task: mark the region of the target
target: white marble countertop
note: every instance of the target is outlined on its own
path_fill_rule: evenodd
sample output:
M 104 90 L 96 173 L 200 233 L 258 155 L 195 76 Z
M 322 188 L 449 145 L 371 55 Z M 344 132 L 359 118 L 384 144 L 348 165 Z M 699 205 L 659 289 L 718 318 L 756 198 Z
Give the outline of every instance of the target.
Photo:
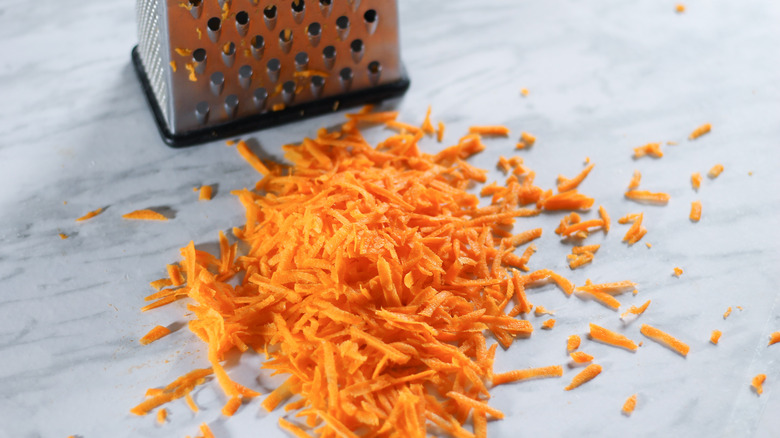
M 531 266 L 555 268 L 576 282 L 634 280 L 641 293 L 623 300 L 626 305 L 653 301 L 639 321 L 623 326 L 616 313 L 596 303 L 566 297 L 550 286 L 533 291 L 532 302 L 555 310 L 558 323 L 552 331 L 539 330 L 497 357 L 496 370 L 566 363 L 565 338 L 572 333 L 585 334 L 591 321 L 645 342 L 635 354 L 584 339 L 584 347 L 605 369 L 600 377 L 573 392 L 561 390 L 577 370 L 566 368 L 564 377 L 495 388 L 491 404 L 507 413 L 507 419 L 489 423 L 489 436 L 776 436 L 780 427 L 780 345 L 767 348 L 768 334 L 780 329 L 779 299 L 780 135 L 780 3 L 772 1 L 689 0 L 682 15 L 671 1 L 401 1 L 402 56 L 413 81 L 409 92 L 396 105 L 405 120 L 419 124 L 428 105 L 447 126 L 446 142 L 453 142 L 472 124 L 507 124 L 514 138 L 489 141 L 489 149 L 471 162 L 493 170 L 498 155 L 512 155 L 516 135 L 525 130 L 538 136 L 535 147 L 519 153 L 536 172 L 538 185 L 552 187 L 558 174 L 575 175 L 587 156 L 597 165 L 581 188 L 616 216 L 644 210 L 648 235 L 632 248 L 620 242 L 624 227 L 588 240 L 603 245 L 592 265 L 571 272 L 565 264 L 567 250 L 552 232 L 560 215 L 544 215 L 521 223 L 546 229 Z M 286 436 L 275 426 L 279 412 L 265 414 L 256 399 L 227 421 L 218 412 L 225 400 L 213 382 L 194 392 L 201 412 L 194 415 L 181 400 L 169 404 L 170 422 L 164 426 L 129 413 L 147 388 L 166 384 L 182 373 L 207 364 L 203 347 L 186 328 L 147 347 L 137 342 L 151 327 L 186 321 L 182 305 L 140 314 L 149 281 L 163 277 L 165 264 L 178 260 L 178 248 L 190 241 L 213 244 L 219 230 L 242 224 L 243 210 L 229 191 L 252 185 L 258 174 L 222 142 L 181 150 L 168 149 L 160 140 L 130 64 L 130 50 L 136 41 L 134 2 L 77 1 L 73 2 L 0 0 L 0 94 L 4 101 L 0 115 L 0 437 L 163 437 L 196 435 L 199 423 L 208 422 L 219 438 Z M 269 152 L 341 121 L 341 112 L 251 135 Z M 621 196 L 635 168 L 643 172 L 642 188 L 670 192 L 672 199 L 666 207 L 641 206 Z M 642 321 L 667 330 L 692 346 L 685 359 L 639 335 Z M 264 393 L 278 381 L 256 371 L 261 359 L 247 355 L 230 372 Z M 147 207 L 166 207 L 174 219 L 164 223 L 122 221 L 121 214 Z M 655 141 L 676 141 L 661 159 L 631 160 L 632 147 Z M 718 162 L 726 169 L 715 181 L 706 177 L 698 194 L 690 188 L 691 172 L 705 172 Z M 219 185 L 211 202 L 198 202 L 191 187 L 206 184 Z M 694 225 L 687 219 L 691 201 L 698 199 L 704 204 L 702 221 Z M 691 143 L 685 137 L 701 123 L 712 122 L 713 132 Z M 638 410 L 629 418 L 619 414 L 623 401 L 637 392 Z M 769 376 L 760 398 L 748 386 L 758 372 Z M 73 219 L 99 207 L 108 207 L 101 216 L 80 224 Z M 707 342 L 713 328 L 724 331 L 719 346 Z M 671 275 L 675 265 L 685 269 L 680 279 Z M 386 133 L 375 129 L 368 135 L 377 140 Z M 727 320 L 721 315 L 731 305 L 735 311 Z

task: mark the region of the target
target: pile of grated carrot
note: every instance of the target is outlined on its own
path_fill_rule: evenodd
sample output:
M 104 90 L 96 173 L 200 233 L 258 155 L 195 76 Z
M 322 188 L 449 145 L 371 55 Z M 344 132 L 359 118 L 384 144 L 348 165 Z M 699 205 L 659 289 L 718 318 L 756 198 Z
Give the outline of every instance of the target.
M 283 147 L 288 165 L 262 162 L 242 140 L 237 143 L 238 153 L 263 176 L 253 188 L 233 192 L 246 210 L 246 224 L 231 232 L 249 247 L 243 252 L 220 231 L 218 256 L 196 249 L 192 241 L 181 250 L 182 262 L 168 266 L 168 277 L 151 283 L 158 291 L 148 297 L 143 312 L 189 297 L 190 329 L 208 345 L 209 368 L 192 371 L 163 388 L 148 390 L 146 399 L 130 411 L 142 416 L 174 399 L 184 398 L 195 413 L 198 409 L 189 393 L 213 375 L 227 398 L 222 413 L 231 417 L 246 400 L 262 395 L 234 381 L 222 365 L 228 350 L 265 352 L 267 360 L 263 366 L 288 379 L 264 399 L 262 406 L 270 411 L 283 404 L 298 420 L 279 419 L 280 426 L 299 437 L 368 436 L 405 433 L 422 437 L 431 426 L 455 437 L 486 437 L 488 419 L 503 419 L 504 413 L 489 405 L 490 387 L 534 378 L 561 377 L 564 369 L 559 365 L 494 373 L 493 364 L 498 344 L 507 349 L 518 338 L 529 337 L 534 329 L 528 320 L 515 318 L 534 309 L 524 290 L 550 281 L 565 293 L 587 295 L 616 311 L 621 305 L 613 295 L 634 290 L 633 281 L 576 286 L 562 276 L 548 269 L 532 270 L 527 266 L 537 247 L 531 243 L 520 257 L 514 250 L 542 236 L 542 228 L 510 233 L 517 217 L 536 216 L 543 210 L 570 212 L 555 232 L 566 238 L 585 239 L 593 229 L 609 230 L 610 218 L 602 206 L 597 219 L 582 221 L 576 211 L 589 210 L 595 201 L 576 189 L 594 167 L 590 164 L 572 180 L 559 175 L 557 194 L 534 185 L 535 173 L 518 157 L 499 159 L 499 167 L 509 176 L 503 185 L 483 185 L 480 195 L 492 197 L 489 206 L 480 206 L 479 198 L 466 190 L 475 182 L 485 183 L 487 174 L 464 160 L 486 148 L 482 135 L 509 135 L 504 126 L 475 126 L 454 145 L 432 155 L 421 151 L 417 144 L 426 134 L 441 137 L 445 126 L 434 131 L 428 110 L 422 128 L 396 121 L 397 112 L 373 112 L 366 106 L 335 131 L 319 130 L 315 138 Z M 592 356 L 579 350 L 580 336 L 571 335 L 566 348 L 575 364 L 589 364 L 563 389 L 572 390 L 603 372 Z M 620 334 L 591 323 L 590 338 L 635 352 L 637 344 Z M 398 131 L 373 148 L 358 129 L 363 124 L 383 124 Z M 686 356 L 689 346 L 659 330 L 643 324 L 641 333 Z M 640 176 L 636 171 L 626 198 L 653 203 L 666 203 L 669 195 L 637 191 Z M 575 246 L 570 257 L 571 269 L 590 262 L 600 245 Z M 641 213 L 621 218 L 620 223 L 634 222 L 623 240 L 633 244 L 645 234 Z M 140 341 L 148 344 L 171 333 L 159 325 Z M 642 315 L 650 301 L 621 315 Z M 622 409 L 629 415 L 637 399 L 633 395 Z M 166 409 L 157 410 L 157 422 L 166 422 Z M 541 326 L 552 330 L 556 320 L 548 318 Z M 146 210 L 124 216 L 139 220 Z M 553 314 L 537 305 L 535 315 Z M 211 199 L 206 185 L 199 198 Z M 214 436 L 204 423 L 203 436 Z

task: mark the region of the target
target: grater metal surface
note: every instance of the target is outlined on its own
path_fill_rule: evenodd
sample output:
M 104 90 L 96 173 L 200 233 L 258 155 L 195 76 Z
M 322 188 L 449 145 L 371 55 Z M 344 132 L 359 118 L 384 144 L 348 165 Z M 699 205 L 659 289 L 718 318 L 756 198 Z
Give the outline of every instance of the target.
M 260 129 L 343 108 L 402 95 L 410 84 L 400 60 L 397 1 L 386 0 L 137 0 L 138 45 L 133 49 L 132 60 L 164 140 L 171 146 L 186 146 Z

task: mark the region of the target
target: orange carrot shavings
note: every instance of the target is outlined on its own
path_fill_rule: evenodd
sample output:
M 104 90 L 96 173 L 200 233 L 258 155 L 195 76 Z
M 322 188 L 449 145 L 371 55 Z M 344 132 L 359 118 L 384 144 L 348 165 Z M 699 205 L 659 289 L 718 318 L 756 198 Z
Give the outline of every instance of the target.
M 484 412 L 498 419 L 504 418 L 504 414 L 500 411 L 487 405 L 487 403 L 469 397 L 460 393 L 452 391 L 446 393 L 446 396 L 452 399 L 460 405 L 466 408 L 473 409 L 478 412 Z
M 242 403 L 242 399 L 239 397 L 231 397 L 228 401 L 223 407 L 222 414 L 229 417 L 234 415 Z
M 185 401 L 189 408 L 195 413 L 199 412 L 199 408 L 198 407 L 194 401 L 190 393 L 189 393 L 185 395 Z
M 438 143 L 441 143 L 443 139 L 445 131 L 445 124 L 441 121 L 437 123 L 438 128 L 436 134 Z
M 546 308 L 540 305 L 535 308 L 534 312 L 537 317 L 540 316 L 547 314 L 548 315 L 554 315 L 554 312 L 546 309 Z
M 572 248 L 572 253 L 566 257 L 569 259 L 569 265 L 571 269 L 575 269 L 593 260 L 595 253 L 600 247 L 600 245 L 590 245 L 586 246 L 576 246 Z
M 732 312 L 732 307 L 728 307 L 726 311 L 725 311 L 723 315 L 723 319 L 727 319 L 730 315 Z
M 701 185 L 702 177 L 700 173 L 698 172 L 694 172 L 691 176 L 691 183 L 694 190 L 698 191 Z
M 525 146 L 529 147 L 534 145 L 536 140 L 535 136 L 526 132 L 521 132 L 521 141 Z
M 579 348 L 581 342 L 581 338 L 577 335 L 572 335 L 567 338 L 567 352 L 571 352 Z
M 554 327 L 556 320 L 554 319 L 548 319 L 542 323 L 542 329 L 546 329 L 550 330 Z
M 210 367 L 206 369 L 198 369 L 184 375 L 165 387 L 162 392 L 148 399 L 131 409 L 130 412 L 136 415 L 144 415 L 163 404 L 182 397 L 189 393 L 194 387 L 205 382 L 205 378 L 214 372 Z
M 621 319 L 625 319 L 631 314 L 639 316 L 639 315 L 643 314 L 646 309 L 647 309 L 651 302 L 651 300 L 646 301 L 642 306 L 638 307 L 636 307 L 632 305 L 629 309 L 629 310 L 622 314 L 621 315 Z
M 145 335 L 140 339 L 140 344 L 147 345 L 171 333 L 171 332 L 168 328 L 158 325 L 153 328 Z
M 711 125 L 710 123 L 706 123 L 696 128 L 690 135 L 688 139 L 690 140 L 694 140 L 711 131 Z
M 635 170 L 631 179 L 628 186 L 628 189 L 631 190 L 638 188 L 640 184 L 641 180 L 641 174 L 639 170 Z
M 469 133 L 490 136 L 508 136 L 510 132 L 508 128 L 504 126 L 498 125 L 492 125 L 488 126 L 473 126 L 469 127 Z
M 723 171 L 725 167 L 721 164 L 716 164 L 709 170 L 708 175 L 709 178 L 714 179 L 718 177 Z
M 637 345 L 631 340 L 623 335 L 591 323 L 590 326 L 590 335 L 593 339 L 607 344 L 626 349 L 630 351 L 637 351 Z
M 138 220 L 161 221 L 166 221 L 169 219 L 167 217 L 159 213 L 152 210 L 147 209 L 137 210 L 126 214 L 121 217 L 129 220 Z
M 681 268 L 677 267 L 675 267 L 674 270 L 674 276 L 679 277 L 683 274 L 683 270 Z
M 572 381 L 568 386 L 564 388 L 567 391 L 574 389 L 591 380 L 601 373 L 602 369 L 601 365 L 595 364 L 589 365 L 574 377 Z
M 625 402 L 622 408 L 622 411 L 624 415 L 629 416 L 632 414 L 635 409 L 637 401 L 637 394 L 633 394 L 635 395 L 630 396 Z
M 281 417 L 280 416 L 279 421 L 280 427 L 290 432 L 297 438 L 312 438 L 311 436 L 298 426 L 288 421 Z
M 675 11 L 678 13 L 682 13 L 685 12 L 686 8 L 685 5 L 681 4 L 677 4 L 675 7 Z
M 201 433 L 203 434 L 203 438 L 215 438 L 214 435 L 207 424 L 203 422 L 200 426 Z
M 647 337 L 675 351 L 683 356 L 687 356 L 690 349 L 688 345 L 673 337 L 667 333 L 646 324 L 641 325 L 640 333 L 641 333 Z
M 625 193 L 626 198 L 636 201 L 644 203 L 657 204 L 667 204 L 670 198 L 669 194 L 661 192 L 653 192 L 637 190 L 630 190 Z
M 205 185 L 200 188 L 199 195 L 199 200 L 203 201 L 207 201 L 211 200 L 213 188 L 209 185 Z
M 772 345 L 776 343 L 780 342 L 780 332 L 774 332 L 770 334 L 770 338 L 769 343 L 768 345 Z
M 603 229 L 605 234 L 609 232 L 611 222 L 610 217 L 606 211 L 603 206 L 599 206 L 599 215 L 602 220 L 603 224 Z
M 503 373 L 493 375 L 492 384 L 494 387 L 502 384 L 525 380 L 541 378 L 560 377 L 563 375 L 563 367 L 559 365 L 551 366 L 521 370 L 515 370 Z
M 690 220 L 694 222 L 698 222 L 701 218 L 701 216 L 702 206 L 701 201 L 696 200 L 698 201 L 692 201 L 691 205 L 691 209 L 689 217 Z
M 591 362 L 593 360 L 593 356 L 590 355 L 586 353 L 580 351 L 570 352 L 570 356 L 575 363 L 580 364 Z
M 630 246 L 639 241 L 643 237 L 647 230 L 642 226 L 643 217 L 643 213 L 639 213 L 633 220 L 632 226 L 627 231 L 622 240 Z M 620 219 L 619 223 L 625 223 L 624 220 L 629 218 L 629 216 Z
M 529 91 L 528 89 L 524 87 L 525 88 L 521 88 L 520 93 L 525 97 L 529 95 Z
M 634 158 L 637 159 L 647 155 L 651 156 L 655 158 L 660 158 L 664 156 L 660 148 L 661 144 L 659 143 L 651 143 L 635 148 L 634 149 Z
M 713 344 L 717 345 L 722 334 L 723 333 L 719 330 L 713 330 L 711 334 L 710 341 Z
M 247 143 L 242 140 L 240 140 L 237 145 L 237 150 L 242 157 L 258 172 L 263 175 L 267 175 L 270 174 L 270 170 L 263 163 L 250 149 Z
M 593 205 L 594 199 L 580 193 L 576 189 L 553 195 L 542 201 L 540 207 L 546 210 L 587 210 Z
M 100 214 L 103 210 L 103 208 L 99 208 L 97 209 L 92 211 L 77 219 L 75 220 L 78 222 L 87 220 Z
M 766 375 L 764 374 L 757 374 L 752 380 L 751 385 L 754 389 L 757 394 L 760 395 L 763 393 L 763 385 L 766 379 Z
M 167 418 L 167 410 L 164 408 L 160 408 L 157 413 L 156 418 L 157 423 L 160 424 L 164 424 Z
M 59 237 L 63 240 L 67 239 L 69 236 L 63 233 L 58 233 Z
M 434 134 L 435 130 L 430 118 L 431 112 L 431 106 L 428 106 L 424 120 L 421 126 L 421 130 L 426 134 L 430 135 Z

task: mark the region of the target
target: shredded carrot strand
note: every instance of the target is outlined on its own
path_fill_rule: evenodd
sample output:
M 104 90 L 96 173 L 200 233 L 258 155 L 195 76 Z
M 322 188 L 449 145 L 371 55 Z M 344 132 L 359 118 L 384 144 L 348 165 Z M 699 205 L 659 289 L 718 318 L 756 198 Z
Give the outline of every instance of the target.
M 540 378 L 561 377 L 563 374 L 563 367 L 559 365 L 551 366 L 521 370 L 515 370 L 494 375 L 492 381 L 493 386 L 497 386 L 503 384 L 520 381 Z
M 714 179 L 718 177 L 723 171 L 725 167 L 721 164 L 716 164 L 709 170 L 708 175 L 709 178 Z
M 263 175 L 268 175 L 270 171 L 263 163 L 250 149 L 247 143 L 242 140 L 240 140 L 237 145 L 237 150 L 239 153 L 255 170 Z
M 637 400 L 637 394 L 633 394 L 635 395 L 630 396 L 625 402 L 622 408 L 622 412 L 627 416 L 630 416 L 634 411 L 636 406 Z
M 490 136 L 508 136 L 510 132 L 506 126 L 496 125 L 492 125 L 488 126 L 473 126 L 469 127 L 469 133 L 474 134 Z
M 201 433 L 203 434 L 203 438 L 215 438 L 214 435 L 209 427 L 206 423 L 202 423 L 200 426 Z
M 698 127 L 690 134 L 689 139 L 690 140 L 694 140 L 711 131 L 711 125 L 709 122 Z
M 570 356 L 574 362 L 579 364 L 591 362 L 593 360 L 593 356 L 590 355 L 586 353 L 580 351 L 570 352 Z
M 673 337 L 667 333 L 646 324 L 641 325 L 640 333 L 641 333 L 647 337 L 675 351 L 683 356 L 687 356 L 690 349 L 688 345 Z
M 166 327 L 158 325 L 153 328 L 145 335 L 140 339 L 140 344 L 147 345 L 166 336 L 172 332 Z
M 595 364 L 590 364 L 574 377 L 572 381 L 569 385 L 564 388 L 567 391 L 574 389 L 591 380 L 601 373 L 602 369 L 601 365 Z
M 89 212 L 75 220 L 78 222 L 87 220 L 96 216 L 100 214 L 103 210 L 103 208 L 99 208 L 97 209 Z
M 641 180 L 641 176 L 642 176 L 639 170 L 635 170 L 631 179 L 629 183 L 628 188 L 630 190 L 638 188 L 640 184 Z
M 691 221 L 696 222 L 698 222 L 701 218 L 701 216 L 702 206 L 701 201 L 696 200 L 698 201 L 692 201 L 691 205 L 691 209 L 689 217 Z
M 661 144 L 659 143 L 651 143 L 635 148 L 634 149 L 634 159 L 640 158 L 647 155 L 651 156 L 655 158 L 659 158 L 663 157 L 663 153 L 660 148 Z
M 636 351 L 637 349 L 635 342 L 625 336 L 607 329 L 591 323 L 590 326 L 590 336 L 595 340 L 631 351 Z
M 625 193 L 626 198 L 639 202 L 659 204 L 665 204 L 669 202 L 670 196 L 669 194 L 661 192 L 653 192 L 637 190 L 630 190 Z
M 717 345 L 719 342 L 720 337 L 722 336 L 722 332 L 719 330 L 713 330 L 711 334 L 710 341 L 713 344 Z
M 770 340 L 768 345 L 772 345 L 776 343 L 780 342 L 780 332 L 774 332 L 770 334 Z
M 161 221 L 166 221 L 169 219 L 167 217 L 159 213 L 152 210 L 146 209 L 138 210 L 123 215 L 122 218 L 132 220 L 138 220 Z
M 751 384 L 757 394 L 760 395 L 763 393 L 763 385 L 766 379 L 766 375 L 764 374 L 758 374 L 752 379 Z
M 702 179 L 702 175 L 698 172 L 694 172 L 691 176 L 691 183 L 694 190 L 698 191 L 701 185 Z
M 567 352 L 571 352 L 575 350 L 580 347 L 581 340 L 580 336 L 576 335 L 572 335 L 567 338 Z
M 212 199 L 212 195 L 213 189 L 211 185 L 205 185 L 200 188 L 199 193 L 199 200 L 204 201 L 208 201 Z

